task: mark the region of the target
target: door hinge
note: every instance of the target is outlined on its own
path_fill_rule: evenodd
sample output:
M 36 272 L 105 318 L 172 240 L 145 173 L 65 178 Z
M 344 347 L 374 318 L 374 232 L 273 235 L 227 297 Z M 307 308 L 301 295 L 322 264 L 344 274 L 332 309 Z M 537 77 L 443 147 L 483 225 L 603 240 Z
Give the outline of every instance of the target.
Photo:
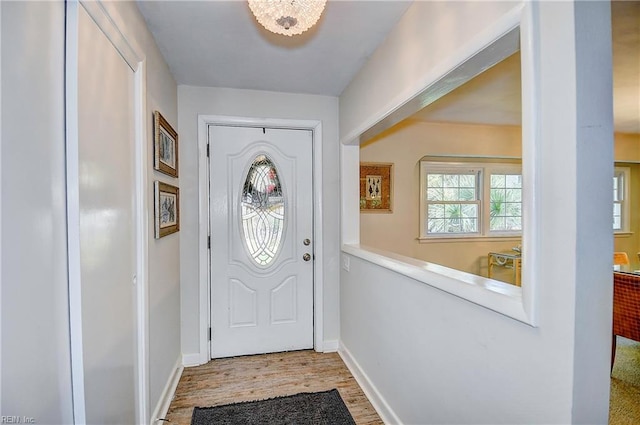
M 212 331 L 211 327 L 209 327 L 208 332 L 208 340 L 211 341 L 212 339 Z
M 209 143 L 207 143 L 206 156 L 209 157 L 210 157 L 210 147 Z
M 211 250 L 211 238 L 212 237 L 208 236 L 207 245 L 209 250 L 210 248 Z

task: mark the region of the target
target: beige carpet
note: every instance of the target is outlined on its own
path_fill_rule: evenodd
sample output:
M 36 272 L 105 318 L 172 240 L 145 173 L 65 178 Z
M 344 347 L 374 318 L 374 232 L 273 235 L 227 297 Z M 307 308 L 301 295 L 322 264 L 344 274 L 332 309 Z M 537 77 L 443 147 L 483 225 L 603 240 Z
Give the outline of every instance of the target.
M 609 425 L 635 425 L 640 424 L 640 343 L 618 336 L 616 357 L 615 364 L 612 373 L 611 386 Z

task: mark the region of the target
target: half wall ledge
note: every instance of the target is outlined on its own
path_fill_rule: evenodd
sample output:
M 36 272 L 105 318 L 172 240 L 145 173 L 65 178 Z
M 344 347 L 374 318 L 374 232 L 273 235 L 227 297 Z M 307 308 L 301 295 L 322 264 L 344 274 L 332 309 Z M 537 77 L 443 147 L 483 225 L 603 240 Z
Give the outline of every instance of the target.
M 473 303 L 524 323 L 533 326 L 531 319 L 524 307 L 522 289 L 513 285 L 486 278 L 413 258 L 359 244 L 342 244 L 342 254 L 350 255 L 418 281 Z

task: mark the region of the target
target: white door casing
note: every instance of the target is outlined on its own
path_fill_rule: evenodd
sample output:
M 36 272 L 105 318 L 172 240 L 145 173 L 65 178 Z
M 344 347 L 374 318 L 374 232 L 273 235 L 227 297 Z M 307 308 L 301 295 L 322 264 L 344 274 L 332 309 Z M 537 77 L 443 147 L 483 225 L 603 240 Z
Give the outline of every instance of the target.
M 222 126 L 209 126 L 209 137 L 211 149 L 210 173 L 211 285 L 211 322 L 212 330 L 211 357 L 222 357 L 309 348 L 313 348 L 313 237 L 312 134 L 311 130 L 301 130 Z M 256 260 L 248 246 L 245 237 L 248 228 L 243 227 L 242 210 L 242 193 L 251 166 L 258 157 L 270 164 L 270 178 L 279 181 L 284 204 L 281 243 L 275 251 Z M 253 194 L 266 193 L 265 187 Z M 304 245 L 304 239 L 309 239 L 310 245 Z M 309 260 L 305 261 L 304 254 L 309 254 Z M 269 214 L 273 207 L 264 210 Z M 258 223 L 267 219 L 263 216 Z

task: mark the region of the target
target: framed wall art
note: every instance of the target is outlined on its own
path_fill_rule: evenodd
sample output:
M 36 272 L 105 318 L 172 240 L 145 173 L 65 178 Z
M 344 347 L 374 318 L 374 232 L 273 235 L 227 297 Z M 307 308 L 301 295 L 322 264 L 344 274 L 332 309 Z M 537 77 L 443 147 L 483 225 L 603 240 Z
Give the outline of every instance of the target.
M 174 186 L 157 181 L 154 181 L 154 202 L 155 206 L 154 210 L 155 222 L 155 238 L 158 239 L 165 236 L 179 231 L 179 188 Z
M 393 174 L 393 164 L 389 163 L 370 163 L 360 162 L 360 211 L 365 212 L 392 213 L 393 186 L 392 182 Z
M 159 111 L 154 111 L 154 169 L 173 177 L 178 177 L 178 134 L 169 124 Z

